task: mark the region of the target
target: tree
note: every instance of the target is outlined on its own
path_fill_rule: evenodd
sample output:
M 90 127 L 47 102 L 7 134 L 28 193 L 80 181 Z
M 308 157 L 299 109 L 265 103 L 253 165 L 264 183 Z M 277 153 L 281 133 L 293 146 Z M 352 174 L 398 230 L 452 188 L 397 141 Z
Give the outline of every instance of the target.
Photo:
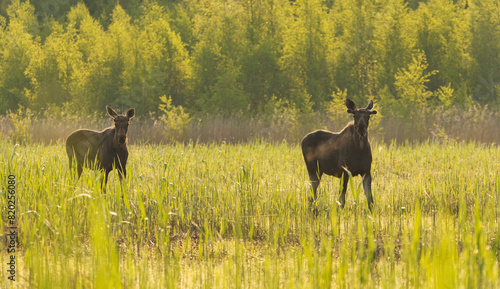
M 241 74 L 243 88 L 248 96 L 250 108 L 254 113 L 262 112 L 267 104 L 274 96 L 280 98 L 286 97 L 284 90 L 287 84 L 283 71 L 280 66 L 280 58 L 282 54 L 282 35 L 289 20 L 286 19 L 284 5 L 290 6 L 287 2 L 283 3 L 275 0 L 253 0 L 243 3 L 244 11 L 242 18 L 244 33 L 246 41 L 241 58 Z
M 470 52 L 472 56 L 471 81 L 472 81 L 471 92 L 475 100 L 483 104 L 492 104 L 500 105 L 499 95 L 497 88 L 500 81 L 500 1 L 470 1 L 471 19 L 471 48 Z
M 190 89 L 189 84 L 192 72 L 189 55 L 179 35 L 171 29 L 168 16 L 163 7 L 154 2 L 146 3 L 143 7 L 143 13 L 140 18 L 138 25 L 139 32 L 137 38 L 137 58 L 135 75 L 129 75 L 128 82 L 135 99 L 139 101 L 138 106 L 139 112 L 144 111 L 157 111 L 159 104 L 159 96 L 163 95 L 167 95 L 171 96 L 173 105 L 184 105 L 189 102 Z
M 79 59 L 74 59 L 74 69 L 70 85 L 73 107 L 87 113 L 99 111 L 109 103 L 109 95 L 114 93 L 111 83 L 112 79 L 111 75 L 111 71 L 107 63 L 109 59 L 110 43 L 107 35 L 100 24 L 92 17 L 84 4 L 80 3 L 73 7 L 68 14 L 68 22 L 65 36 L 71 44 L 73 40 L 78 52 Z
M 193 90 L 197 98 L 194 103 L 195 107 L 199 110 L 212 113 L 216 112 L 226 115 L 239 111 L 247 111 L 249 101 L 242 85 L 241 61 L 246 41 L 241 19 L 243 10 L 240 1 L 200 1 L 197 5 L 201 14 L 205 16 L 195 20 L 195 34 L 199 36 L 199 40 L 193 52 Z M 205 9 L 209 9 L 210 13 L 205 14 Z
M 414 29 L 413 23 L 407 20 L 408 10 L 407 6 L 403 0 L 389 0 L 377 15 L 376 20 L 378 24 L 375 28 L 373 42 L 377 64 L 375 68 L 377 77 L 377 82 L 374 95 L 378 97 L 381 91 L 395 93 L 396 73 L 402 68 L 407 66 L 412 59 L 412 52 L 414 49 L 415 41 L 407 31 Z
M 377 93 L 378 65 L 385 65 L 377 61 L 378 56 L 375 47 L 376 40 L 375 35 L 377 21 L 376 17 L 379 9 L 383 9 L 383 5 L 378 6 L 374 1 L 345 0 L 334 6 L 332 16 L 334 23 L 333 29 L 336 37 L 335 66 L 334 78 L 340 90 L 347 90 L 351 97 L 360 101 L 364 101 Z
M 427 84 L 431 76 L 437 73 L 437 71 L 426 72 L 428 66 L 424 52 L 420 52 L 415 55 L 412 61 L 407 68 L 401 69 L 397 74 L 395 83 L 397 95 L 400 101 L 401 105 L 404 105 L 413 110 L 426 106 L 432 94 L 428 89 Z
M 81 55 L 78 53 L 75 45 L 65 37 L 63 26 L 53 20 L 50 22 L 50 34 L 42 46 L 37 55 L 33 55 L 32 61 L 26 69 L 25 74 L 28 78 L 31 84 L 31 88 L 25 88 L 26 93 L 30 95 L 30 107 L 36 111 L 50 106 L 55 107 L 71 102 L 70 85 L 72 75 L 73 77 L 74 66 L 79 60 Z
M 281 66 L 287 79 L 288 85 L 289 100 L 296 105 L 300 110 L 307 111 L 311 109 L 311 100 L 314 104 L 315 108 L 319 108 L 322 103 L 327 101 L 333 89 L 332 85 L 333 81 L 329 68 L 327 53 L 329 43 L 325 35 L 327 34 L 326 12 L 319 0 L 300 0 L 293 4 L 292 14 L 294 18 L 289 24 L 284 33 L 283 54 L 281 60 Z
M 0 22 L 0 49 L 2 53 L 0 53 L 0 110 L 3 114 L 8 109 L 16 110 L 20 106 L 28 107 L 33 100 L 31 94 L 26 91 L 33 88 L 29 78 L 25 73 L 30 64 L 40 53 L 40 38 L 36 36 L 39 31 L 38 23 L 34 14 L 34 7 L 27 2 L 22 3 L 18 0 L 13 0 L 7 11 L 9 22 L 8 27 L 3 19 Z
M 133 107 L 137 109 L 139 114 L 143 111 L 140 105 L 142 101 L 139 92 L 143 90 L 136 87 L 135 80 L 139 73 L 138 69 L 139 63 L 139 55 L 138 41 L 139 33 L 136 25 L 131 24 L 131 18 L 120 5 L 117 5 L 113 11 L 112 16 L 112 20 L 108 30 L 108 34 L 110 39 L 110 52 L 109 65 L 111 72 L 113 92 L 109 97 L 110 103 L 113 107 L 122 107 L 124 108 Z
M 427 59 L 430 71 L 436 70 L 440 72 L 430 78 L 428 84 L 429 90 L 436 91 L 439 87 L 451 84 L 453 88 L 461 88 L 466 86 L 469 78 L 468 72 L 470 60 L 468 53 L 470 36 L 468 30 L 468 12 L 464 10 L 461 6 L 456 5 L 450 0 L 431 0 L 426 4 L 421 3 L 418 9 L 412 13 L 415 18 L 414 29 L 417 42 L 415 48 L 424 52 Z

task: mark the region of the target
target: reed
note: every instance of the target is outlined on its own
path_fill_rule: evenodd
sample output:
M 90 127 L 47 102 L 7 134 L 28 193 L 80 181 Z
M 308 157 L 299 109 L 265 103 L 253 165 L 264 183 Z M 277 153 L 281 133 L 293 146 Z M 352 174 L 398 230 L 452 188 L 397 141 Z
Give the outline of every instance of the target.
M 373 142 L 372 188 L 375 201 L 372 214 L 368 211 L 365 198 L 360 197 L 360 178 L 351 180 L 344 211 L 337 206 L 338 180 L 325 177 L 319 191 L 317 216 L 310 211 L 307 199 L 310 189 L 299 146 L 285 142 L 273 143 L 257 140 L 241 144 L 207 144 L 191 142 L 165 145 L 146 144 L 130 146 L 128 173 L 121 187 L 115 170 L 110 175 L 107 194 L 101 194 L 98 171 L 85 170 L 78 181 L 70 176 L 63 143 L 15 145 L 7 141 L 0 141 L 0 181 L 3 191 L 9 174 L 15 175 L 19 183 L 16 191 L 19 233 L 17 278 L 15 282 L 8 280 L 5 268 L 0 269 L 0 286 L 4 288 L 338 288 L 440 288 L 446 287 L 499 288 L 500 233 L 498 219 L 500 195 L 500 150 L 498 146 L 450 141 L 446 143 L 429 141 L 419 144 L 388 144 Z M 2 232 L 6 233 L 6 205 L 1 205 Z M 0 250 L 2 265 L 8 259 L 3 241 Z M 6 204 L 5 193 L 1 193 L 2 204 Z

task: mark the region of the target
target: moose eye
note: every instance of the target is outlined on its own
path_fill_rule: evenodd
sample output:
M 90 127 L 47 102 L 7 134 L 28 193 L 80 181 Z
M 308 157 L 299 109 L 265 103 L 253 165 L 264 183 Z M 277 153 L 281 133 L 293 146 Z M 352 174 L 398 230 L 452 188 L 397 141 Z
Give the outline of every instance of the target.
M 364 115 L 356 114 L 355 116 L 354 114 L 354 119 L 357 120 L 364 120 L 368 121 L 370 119 L 370 115 Z

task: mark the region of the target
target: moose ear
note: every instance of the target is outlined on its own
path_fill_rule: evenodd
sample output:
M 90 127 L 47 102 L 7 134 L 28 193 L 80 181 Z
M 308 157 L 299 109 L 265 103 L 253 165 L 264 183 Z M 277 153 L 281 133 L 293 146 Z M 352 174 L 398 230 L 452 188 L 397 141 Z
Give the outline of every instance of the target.
M 373 100 L 370 100 L 369 104 L 367 105 L 366 110 L 372 110 L 374 105 L 373 102 Z
M 114 118 L 116 118 L 118 116 L 116 112 L 110 107 L 108 106 L 106 106 L 107 111 L 110 116 Z
M 135 109 L 133 108 L 132 108 L 128 110 L 126 116 L 127 114 L 127 118 L 130 119 L 134 117 L 135 113 Z
M 346 97 L 345 104 L 348 109 L 347 112 L 350 113 L 354 113 L 357 109 L 356 105 L 355 104 L 351 99 L 347 98 Z
M 377 111 L 376 110 L 372 110 L 371 109 L 370 114 L 377 114 Z

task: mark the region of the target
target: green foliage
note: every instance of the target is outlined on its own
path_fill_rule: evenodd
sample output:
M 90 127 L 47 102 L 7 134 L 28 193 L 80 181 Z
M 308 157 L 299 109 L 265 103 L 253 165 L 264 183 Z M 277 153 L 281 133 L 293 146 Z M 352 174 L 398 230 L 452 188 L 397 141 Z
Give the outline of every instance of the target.
M 329 117 L 334 121 L 345 116 L 346 107 L 345 104 L 345 99 L 349 97 L 348 96 L 347 90 L 342 91 L 338 90 L 333 92 L 331 101 L 328 103 L 327 112 Z
M 332 77 L 328 68 L 327 55 L 329 44 L 326 37 L 328 30 L 326 12 L 323 8 L 320 1 L 313 0 L 295 1 L 291 12 L 294 18 L 293 20 L 284 32 L 283 54 L 281 58 L 281 64 L 284 75 L 288 81 L 289 99 L 296 104 L 300 108 L 307 107 L 307 102 L 311 101 L 318 108 L 320 104 L 326 101 L 331 91 Z
M 108 94 L 108 90 L 112 89 L 111 82 L 112 78 L 110 68 L 105 65 L 107 61 L 109 50 L 109 43 L 102 27 L 99 22 L 90 16 L 89 12 L 84 4 L 80 3 L 72 8 L 68 15 L 68 23 L 65 37 L 73 40 L 69 43 L 71 51 L 75 48 L 76 58 L 72 63 L 74 66 L 74 71 L 72 71 L 70 88 L 72 93 L 72 104 L 80 109 L 87 114 L 95 111 L 97 107 L 102 109 L 108 102 L 106 98 Z
M 459 88 L 465 82 L 469 82 L 469 77 L 466 72 L 470 66 L 470 57 L 468 51 L 470 44 L 470 38 L 469 13 L 463 7 L 453 3 L 453 1 L 441 1 L 433 0 L 421 4 L 418 10 L 413 13 L 413 25 L 417 27 L 414 31 L 416 39 L 416 43 L 415 48 L 424 52 L 429 66 L 429 71 L 439 71 L 439 73 L 430 76 L 428 86 L 431 91 L 435 91 L 441 86 L 447 85 L 451 83 L 453 88 Z
M 201 1 L 200 5 L 206 5 L 214 14 L 195 22 L 195 31 L 200 37 L 193 53 L 194 65 L 194 82 L 193 87 L 194 93 L 198 96 L 195 100 L 196 108 L 202 111 L 213 113 L 220 113 L 227 116 L 234 112 L 240 112 L 249 110 L 249 100 L 242 83 L 241 60 L 242 54 L 246 41 L 241 21 L 243 7 L 241 1 L 216 2 L 210 1 Z
M 8 16 L 8 26 L 2 26 L 0 45 L 1 50 L 0 55 L 1 62 L 0 67 L 0 108 L 4 114 L 9 109 L 16 110 L 21 105 L 28 108 L 32 105 L 32 100 L 26 92 L 33 87 L 25 73 L 28 68 L 32 59 L 36 59 L 40 53 L 40 40 L 36 35 L 38 31 L 38 24 L 34 15 L 34 8 L 27 2 L 20 3 L 20 0 L 14 0 L 7 10 Z
M 335 80 L 339 89 L 347 89 L 356 99 L 360 98 L 365 99 L 369 96 L 376 95 L 377 85 L 377 67 L 384 64 L 379 63 L 378 59 L 383 54 L 375 50 L 376 39 L 378 38 L 375 34 L 377 25 L 385 22 L 385 20 L 378 21 L 377 16 L 385 10 L 377 6 L 375 1 L 365 1 L 350 0 L 343 1 L 333 7 L 334 15 L 331 16 L 335 19 L 333 28 L 335 32 L 334 37 L 339 37 L 336 39 L 336 47 L 335 63 L 337 67 L 335 71 Z
M 498 16 L 500 12 L 500 4 L 496 1 L 475 1 L 471 4 L 470 23 L 471 37 L 470 52 L 472 60 L 471 75 L 472 88 L 474 100 L 484 103 L 493 103 L 498 105 L 498 93 L 495 87 L 500 81 L 499 75 L 500 55 L 500 19 Z
M 454 89 L 450 87 L 450 85 L 446 86 L 444 86 L 439 88 L 435 93 L 436 98 L 445 108 L 449 108 L 458 102 L 456 100 L 456 96 L 454 93 Z
M 136 108 L 138 113 L 159 112 L 160 95 L 171 96 L 173 106 L 181 105 L 193 115 L 219 114 L 225 117 L 240 113 L 249 118 L 268 113 L 274 97 L 293 106 L 305 116 L 313 112 L 328 113 L 332 94 L 343 90 L 356 101 L 380 100 L 386 115 L 408 116 L 408 107 L 424 108 L 481 105 L 497 106 L 500 102 L 498 91 L 500 59 L 500 7 L 496 1 L 460 1 L 440 0 L 418 1 L 367 1 L 349 0 L 335 1 L 301 0 L 296 1 L 262 0 L 238 1 L 234 0 L 126 1 L 63 1 L 35 2 L 12 0 L 1 4 L 0 32 L 0 114 L 23 106 L 36 112 L 51 107 L 63 107 L 87 115 L 100 111 L 104 105 Z
M 157 110 L 159 104 L 158 97 L 162 95 L 169 95 L 172 97 L 174 104 L 185 104 L 188 93 L 188 82 L 191 76 L 191 67 L 189 63 L 188 53 L 178 34 L 171 29 L 168 16 L 163 7 L 153 2 L 143 6 L 144 11 L 139 20 L 139 32 L 133 46 L 137 46 L 137 57 L 135 65 L 137 68 L 129 76 L 129 87 L 133 90 L 127 93 L 133 93 L 135 105 L 139 107 L 139 112 L 143 111 L 153 111 Z M 124 53 L 123 57 L 130 55 Z
M 31 137 L 30 130 L 32 123 L 32 114 L 30 109 L 25 109 L 21 107 L 15 112 L 8 111 L 7 118 L 10 123 L 11 128 L 8 133 L 13 143 L 18 143 L 25 144 L 31 142 Z
M 396 75 L 395 85 L 398 99 L 403 103 L 403 105 L 412 109 L 416 109 L 424 107 L 431 101 L 432 92 L 428 90 L 426 84 L 428 83 L 431 76 L 437 73 L 437 71 L 426 72 L 428 65 L 426 59 L 425 54 L 421 53 L 417 53 L 417 54 L 407 68 L 401 69 Z
M 161 96 L 159 108 L 164 114 L 159 118 L 164 122 L 164 126 L 166 130 L 165 135 L 167 140 L 171 141 L 174 140 L 182 140 L 185 133 L 191 120 L 191 118 L 188 113 L 185 112 L 183 106 L 176 106 L 172 105 L 172 101 L 171 97 Z

